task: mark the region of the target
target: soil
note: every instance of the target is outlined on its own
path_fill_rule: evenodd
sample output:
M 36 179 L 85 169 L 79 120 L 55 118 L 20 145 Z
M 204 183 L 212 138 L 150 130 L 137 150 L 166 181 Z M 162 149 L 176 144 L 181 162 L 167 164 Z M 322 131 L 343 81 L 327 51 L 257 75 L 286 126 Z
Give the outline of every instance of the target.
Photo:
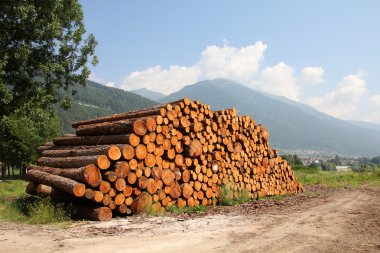
M 47 226 L 0 222 L 0 252 L 90 252 L 94 253 L 101 252 L 178 252 L 312 252 L 380 252 L 380 188 L 363 187 L 352 189 L 329 189 L 321 187 L 308 188 L 306 193 L 287 197 L 282 200 L 268 200 L 232 207 L 213 207 L 206 214 L 176 215 L 161 217 L 133 216 L 126 218 L 114 219 L 109 222 L 82 222 L 78 221 L 65 228 L 49 225 Z

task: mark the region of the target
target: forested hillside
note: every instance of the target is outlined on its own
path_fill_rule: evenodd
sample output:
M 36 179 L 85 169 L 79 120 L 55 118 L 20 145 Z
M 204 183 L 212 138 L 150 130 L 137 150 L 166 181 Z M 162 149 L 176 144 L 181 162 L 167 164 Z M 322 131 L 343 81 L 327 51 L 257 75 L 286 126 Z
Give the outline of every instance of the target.
M 73 99 L 73 103 L 71 109 L 65 110 L 58 108 L 58 114 L 62 124 L 62 133 L 72 133 L 71 123 L 75 121 L 88 119 L 127 111 L 149 107 L 155 105 L 157 103 L 136 94 L 119 89 L 105 86 L 88 80 L 86 87 L 76 86 L 77 93 Z

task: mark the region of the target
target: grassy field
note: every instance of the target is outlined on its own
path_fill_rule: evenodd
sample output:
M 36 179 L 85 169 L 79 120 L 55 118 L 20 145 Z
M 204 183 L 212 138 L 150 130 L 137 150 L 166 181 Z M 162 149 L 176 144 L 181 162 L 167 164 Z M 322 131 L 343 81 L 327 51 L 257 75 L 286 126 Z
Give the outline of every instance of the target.
M 70 207 L 59 202 L 51 200 L 50 198 L 41 198 L 27 195 L 25 192 L 26 182 L 22 180 L 11 180 L 0 183 L 0 220 L 20 222 L 35 224 L 57 223 L 70 220 L 71 211 Z
M 378 169 L 374 172 L 345 172 L 327 171 L 323 171 L 318 169 L 310 168 L 303 166 L 293 166 L 292 168 L 295 172 L 298 181 L 305 185 L 310 185 L 321 184 L 330 187 L 334 188 L 349 187 L 356 187 L 362 184 L 366 184 L 376 186 L 380 186 L 380 170 Z
M 30 196 L 25 193 L 26 182 L 22 180 L 11 180 L 4 182 L 0 182 L 0 220 L 35 224 L 56 223 L 61 223 L 65 221 L 70 221 L 73 214 L 73 210 L 69 205 L 46 198 Z M 363 184 L 371 186 L 380 186 L 380 170 L 373 172 L 345 172 L 323 171 L 315 169 L 311 169 L 304 166 L 294 166 L 293 169 L 297 176 L 298 181 L 305 185 L 310 185 L 321 184 L 331 188 L 356 187 Z M 229 192 L 225 192 L 224 188 L 221 201 L 222 205 L 234 205 L 248 202 L 250 201 L 243 192 L 229 196 Z M 176 205 L 168 209 L 168 212 L 177 214 L 182 213 L 198 213 L 205 212 L 209 209 L 202 206 L 200 207 L 179 209 Z M 284 196 L 272 196 L 271 198 L 281 200 Z

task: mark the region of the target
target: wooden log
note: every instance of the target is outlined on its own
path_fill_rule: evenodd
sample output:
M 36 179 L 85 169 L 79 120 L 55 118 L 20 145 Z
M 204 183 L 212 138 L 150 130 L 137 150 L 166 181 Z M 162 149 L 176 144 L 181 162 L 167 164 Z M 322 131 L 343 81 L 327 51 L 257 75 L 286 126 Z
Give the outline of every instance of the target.
M 120 159 L 121 155 L 121 151 L 120 151 L 123 147 L 123 145 L 116 146 L 114 145 L 98 145 L 96 146 L 76 146 L 62 147 L 60 146 L 51 148 L 42 152 L 42 157 L 64 157 L 83 156 L 87 156 L 106 155 L 112 160 L 116 160 Z
M 145 213 L 149 210 L 152 205 L 152 197 L 149 193 L 145 192 L 142 192 L 133 202 L 131 206 L 132 211 L 136 214 Z
M 76 168 L 83 167 L 90 164 L 96 164 L 99 168 L 104 170 L 109 168 L 111 163 L 107 156 L 103 155 L 99 155 L 98 156 L 94 156 L 72 157 L 41 157 L 37 160 L 37 164 L 43 166 L 51 167 L 68 168 Z
M 130 171 L 129 163 L 125 161 L 119 161 L 115 163 L 115 170 L 116 176 L 120 178 L 126 178 Z
M 201 142 L 200 141 L 195 139 L 190 142 L 190 144 L 187 149 L 188 155 L 191 157 L 197 157 L 201 155 L 203 151 Z
M 98 221 L 108 221 L 112 219 L 112 211 L 110 208 L 106 207 L 102 207 L 86 205 L 75 205 L 76 212 L 76 216 L 77 215 L 81 217 L 90 219 Z
M 149 108 L 142 110 L 138 110 L 125 113 L 110 115 L 112 116 L 107 116 L 89 120 L 74 122 L 72 125 L 73 128 L 77 128 L 80 126 L 99 123 L 116 121 L 120 120 L 124 120 L 133 118 L 137 118 L 151 116 L 159 115 L 166 114 L 166 110 L 164 108 L 160 107 L 152 107 L 154 108 Z
M 127 207 L 127 205 L 123 204 L 120 205 L 116 207 L 116 211 L 122 214 L 126 214 L 128 215 L 132 213 L 132 210 Z
M 114 183 L 114 188 L 115 186 L 116 190 L 120 192 L 123 191 L 123 190 L 126 186 L 126 180 L 125 182 L 124 178 L 118 178 Z
M 101 181 L 99 185 L 99 189 L 101 193 L 102 192 L 104 194 L 108 193 L 111 188 L 111 186 L 109 182 L 107 181 Z
M 169 169 L 163 169 L 161 173 L 161 180 L 162 180 L 164 184 L 169 186 L 174 183 L 175 176 L 173 172 Z
M 147 117 L 149 118 L 134 118 L 126 120 L 108 122 L 79 126 L 76 131 L 76 135 L 79 136 L 103 135 L 117 134 L 130 133 L 134 133 L 137 135 L 142 136 L 146 134 L 149 128 L 150 132 L 156 130 L 156 120 L 153 118 Z
M 147 153 L 147 149 L 146 145 L 142 144 L 140 144 L 136 146 L 135 150 L 135 154 L 136 158 L 141 160 L 145 159 L 145 156 L 146 158 L 148 151 Z
M 44 167 L 33 165 L 29 166 L 27 170 L 37 170 L 64 177 L 72 179 L 76 181 L 82 182 L 87 184 L 93 187 L 97 187 L 102 179 L 102 177 L 99 170 L 95 165 L 91 164 L 88 165 L 80 168 L 66 169 L 64 169 L 48 167 Z
M 58 146 L 71 146 L 92 145 L 96 145 L 119 144 L 130 144 L 133 146 L 137 146 L 140 142 L 140 138 L 136 135 L 132 133 L 130 134 L 111 135 L 91 136 L 70 136 L 55 138 L 53 141 L 54 144 Z
M 26 179 L 39 183 L 54 187 L 55 188 L 73 195 L 77 197 L 81 197 L 84 196 L 85 192 L 85 185 L 74 180 L 59 176 L 50 174 L 49 173 L 37 170 L 29 170 L 26 175 Z

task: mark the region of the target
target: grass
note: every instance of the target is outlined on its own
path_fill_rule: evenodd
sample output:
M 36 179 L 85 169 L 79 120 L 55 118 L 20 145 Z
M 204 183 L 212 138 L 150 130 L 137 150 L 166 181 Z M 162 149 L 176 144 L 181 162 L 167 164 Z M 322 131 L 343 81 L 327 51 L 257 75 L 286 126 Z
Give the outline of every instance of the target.
M 303 166 L 296 166 L 292 167 L 297 177 L 298 181 L 305 185 L 314 185 L 319 184 L 334 188 L 351 187 L 356 187 L 362 184 L 366 184 L 376 186 L 380 186 L 380 170 L 378 169 L 373 172 L 346 172 L 326 171 L 322 171 L 318 169 L 310 168 Z
M 69 206 L 60 202 L 55 201 L 47 197 L 40 197 L 28 196 L 25 192 L 26 182 L 21 180 L 10 180 L 12 181 L 0 182 L 0 220 L 19 222 L 34 224 L 42 224 L 63 222 L 70 220 L 72 213 L 72 208 Z
M 220 204 L 223 205 L 231 206 L 240 204 L 252 202 L 252 200 L 249 196 L 249 195 L 248 191 L 234 191 L 229 189 L 231 188 L 227 185 L 222 185 L 221 187 L 220 200 Z

